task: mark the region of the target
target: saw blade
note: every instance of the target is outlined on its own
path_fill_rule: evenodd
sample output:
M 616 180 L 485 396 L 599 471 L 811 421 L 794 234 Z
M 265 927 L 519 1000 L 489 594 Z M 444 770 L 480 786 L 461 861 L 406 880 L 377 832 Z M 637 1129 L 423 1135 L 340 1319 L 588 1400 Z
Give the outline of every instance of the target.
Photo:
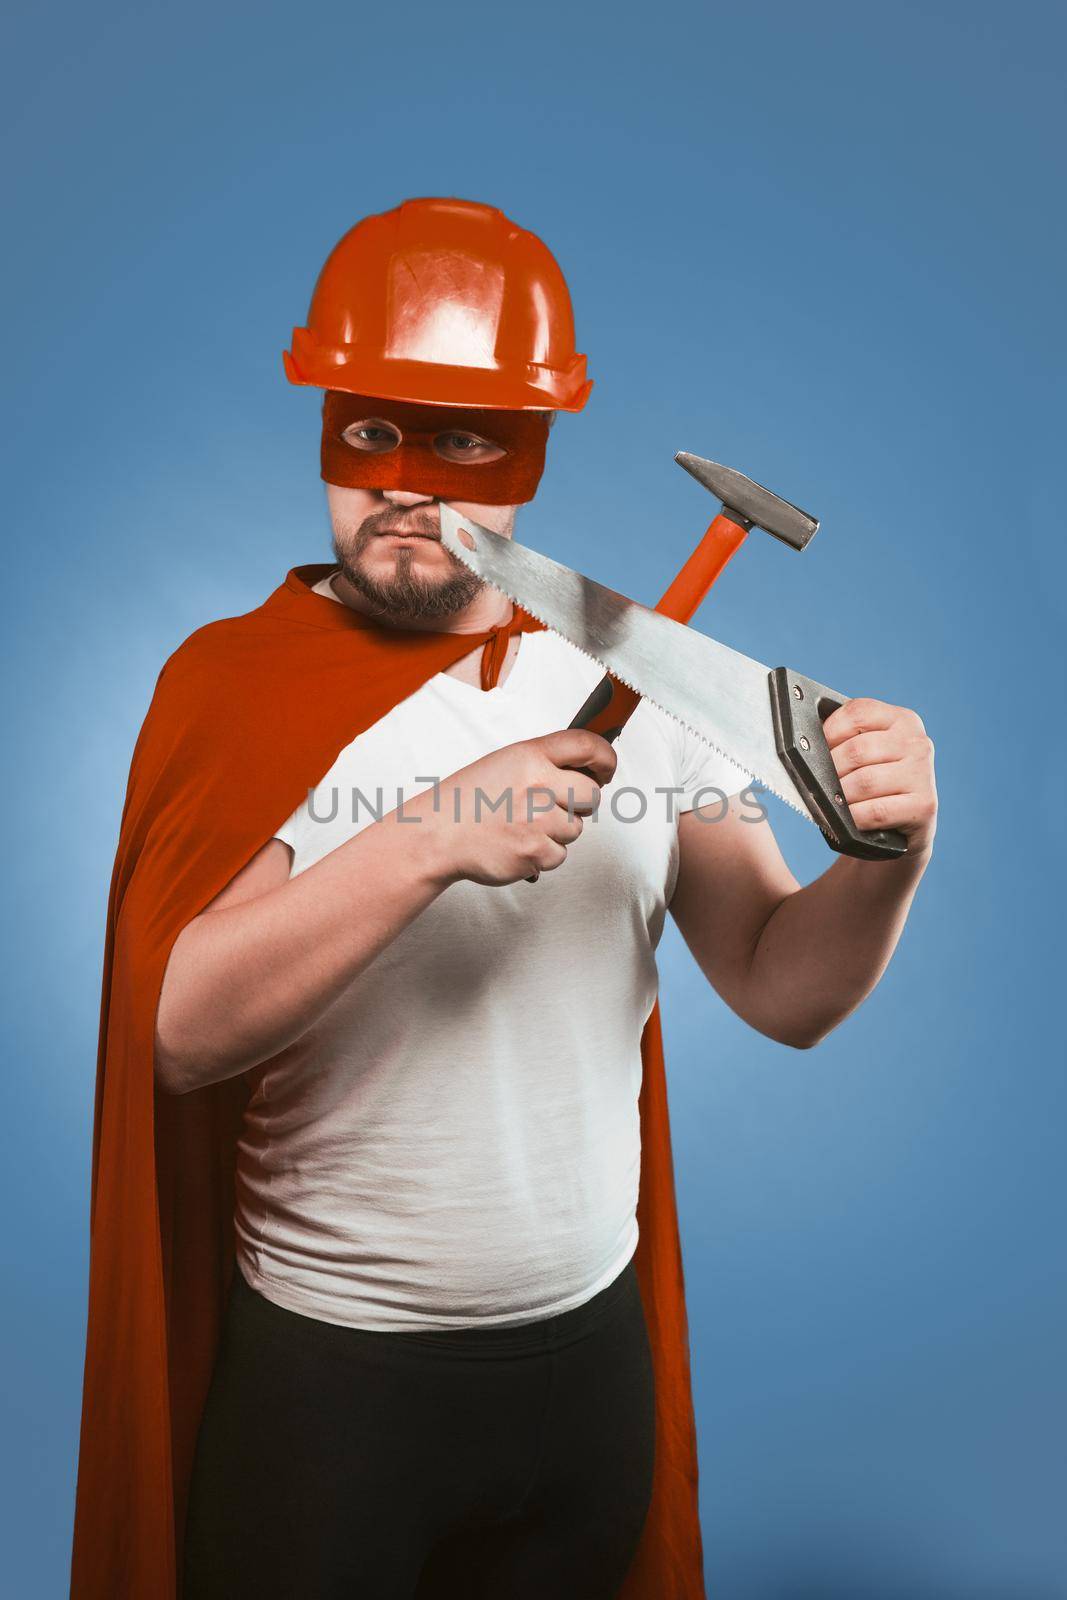
M 687 727 L 737 768 L 810 821 L 815 821 L 777 753 L 772 719 L 768 667 L 549 558 L 460 515 L 444 501 L 439 504 L 442 542 L 464 565 L 589 656 L 635 692 Z

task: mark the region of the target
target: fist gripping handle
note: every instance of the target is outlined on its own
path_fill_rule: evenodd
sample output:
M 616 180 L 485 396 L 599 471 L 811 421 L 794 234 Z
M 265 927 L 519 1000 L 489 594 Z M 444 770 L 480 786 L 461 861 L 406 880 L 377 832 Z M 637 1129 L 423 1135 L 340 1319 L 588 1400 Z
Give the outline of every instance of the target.
M 639 702 L 640 697 L 609 675 L 604 676 L 568 726 L 573 729 L 586 727 L 614 743 L 630 714 Z M 592 778 L 593 774 L 588 768 L 576 768 L 582 775 Z M 541 874 L 527 876 L 526 882 L 536 882 Z
M 781 666 L 768 673 L 773 727 L 778 754 L 813 818 L 834 850 L 860 859 L 877 860 L 895 859 L 907 852 L 907 837 L 899 830 L 875 830 L 864 832 L 857 828 L 840 788 L 840 780 L 822 729 L 823 720 L 845 703 L 845 698 L 829 688 Z

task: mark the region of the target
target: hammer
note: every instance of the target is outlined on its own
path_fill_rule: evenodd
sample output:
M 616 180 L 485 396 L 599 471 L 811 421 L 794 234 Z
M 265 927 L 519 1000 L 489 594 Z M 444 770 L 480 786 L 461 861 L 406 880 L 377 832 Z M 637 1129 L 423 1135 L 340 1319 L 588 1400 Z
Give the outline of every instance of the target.
M 713 520 L 702 539 L 654 609 L 685 625 L 689 622 L 711 587 L 753 527 L 759 527 L 797 551 L 803 550 L 820 526 L 818 520 L 736 470 L 686 452 L 676 452 L 675 461 L 721 500 L 723 509 Z M 641 699 L 630 687 L 606 673 L 569 726 L 587 727 L 613 742 Z

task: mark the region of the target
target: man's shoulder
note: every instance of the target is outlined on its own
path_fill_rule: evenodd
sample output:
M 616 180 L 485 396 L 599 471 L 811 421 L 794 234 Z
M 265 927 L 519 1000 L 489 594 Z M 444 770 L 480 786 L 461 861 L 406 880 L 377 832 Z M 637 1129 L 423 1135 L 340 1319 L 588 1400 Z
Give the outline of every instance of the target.
M 182 763 L 199 758 L 190 752 L 209 751 L 213 761 L 221 749 L 239 745 L 251 727 L 263 721 L 262 696 L 269 693 L 271 645 L 278 640 L 270 618 L 259 608 L 244 614 L 213 620 L 195 629 L 163 661 L 138 739 L 134 765 L 152 770 L 177 758 Z
M 277 620 L 261 605 L 245 613 L 210 621 L 198 627 L 181 642 L 164 661 L 161 673 L 173 677 L 211 672 L 224 671 L 228 663 L 244 657 L 248 649 L 269 638 L 277 630 Z

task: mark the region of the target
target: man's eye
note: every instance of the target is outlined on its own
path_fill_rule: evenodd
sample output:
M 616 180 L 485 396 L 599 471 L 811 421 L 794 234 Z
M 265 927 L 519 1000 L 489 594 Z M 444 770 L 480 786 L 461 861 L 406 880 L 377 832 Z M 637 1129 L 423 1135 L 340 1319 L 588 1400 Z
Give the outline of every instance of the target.
M 387 424 L 366 420 L 351 424 L 343 430 L 342 438 L 352 446 L 365 452 L 381 452 L 395 448 L 400 442 L 399 431 Z
M 434 442 L 435 449 L 442 457 L 455 461 L 463 460 L 468 462 L 487 463 L 499 459 L 507 453 L 503 448 L 479 436 L 461 431 L 450 431 L 437 436 Z

